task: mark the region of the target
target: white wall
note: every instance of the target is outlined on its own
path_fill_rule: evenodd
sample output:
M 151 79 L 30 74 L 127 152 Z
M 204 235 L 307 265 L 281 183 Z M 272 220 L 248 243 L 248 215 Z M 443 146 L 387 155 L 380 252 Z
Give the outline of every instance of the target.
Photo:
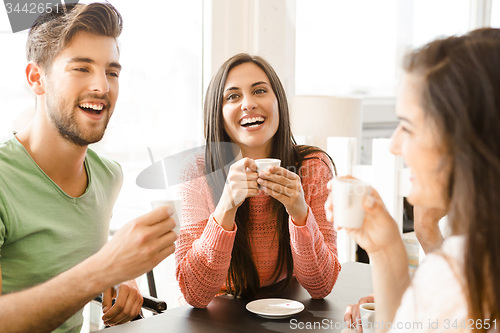
M 204 51 L 204 86 L 206 87 L 211 77 L 227 59 L 236 54 L 242 52 L 262 56 L 271 64 L 281 79 L 289 97 L 294 94 L 295 61 L 295 0 L 205 0 L 205 17 L 204 28 L 206 32 L 210 31 L 211 35 L 205 38 Z

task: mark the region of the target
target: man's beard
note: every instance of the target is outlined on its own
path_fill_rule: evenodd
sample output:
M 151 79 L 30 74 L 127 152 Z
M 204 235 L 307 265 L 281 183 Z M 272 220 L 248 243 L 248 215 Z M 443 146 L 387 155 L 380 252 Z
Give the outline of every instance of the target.
M 47 94 L 47 108 L 49 119 L 56 128 L 61 136 L 68 141 L 79 146 L 87 146 L 93 143 L 95 143 L 101 140 L 107 127 L 110 117 L 110 106 L 108 98 L 95 95 L 87 96 L 90 98 L 103 99 L 108 101 L 105 109 L 101 112 L 106 112 L 105 117 L 103 129 L 95 128 L 91 128 L 89 133 L 85 133 L 80 126 L 75 118 L 75 109 L 78 108 L 78 101 L 74 104 L 70 113 L 65 113 L 62 111 L 71 106 L 68 102 L 65 106 L 63 101 L 57 99 L 56 95 L 53 91 L 49 94 Z M 54 100 L 48 97 L 49 95 L 53 96 Z
M 49 111 L 50 119 L 55 126 L 58 130 L 61 136 L 68 141 L 80 146 L 87 146 L 93 143 L 99 142 L 102 138 L 105 132 L 109 119 L 109 115 L 104 124 L 102 130 L 94 130 L 87 135 L 83 134 L 81 130 L 76 122 L 74 118 L 74 113 L 67 115 L 55 114 Z

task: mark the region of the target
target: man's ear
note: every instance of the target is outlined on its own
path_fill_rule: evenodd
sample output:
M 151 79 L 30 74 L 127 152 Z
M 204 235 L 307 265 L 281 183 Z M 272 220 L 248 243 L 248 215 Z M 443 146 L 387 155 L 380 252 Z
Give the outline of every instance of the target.
M 32 61 L 30 61 L 27 65 L 25 72 L 26 72 L 26 78 L 31 90 L 37 95 L 43 95 L 45 92 L 45 86 L 42 81 L 43 73 L 44 73 L 42 68 L 36 63 Z

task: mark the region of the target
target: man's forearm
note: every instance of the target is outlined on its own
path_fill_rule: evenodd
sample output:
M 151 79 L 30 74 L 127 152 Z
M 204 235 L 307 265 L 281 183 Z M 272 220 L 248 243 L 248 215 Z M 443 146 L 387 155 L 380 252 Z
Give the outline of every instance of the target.
M 173 231 L 176 222 L 170 217 L 174 210 L 170 207 L 159 207 L 151 212 L 133 220 L 119 230 L 110 241 L 106 243 L 100 251 L 71 269 L 44 283 L 27 290 L 2 296 L 0 296 L 0 332 L 49 332 L 58 327 L 97 295 L 107 289 L 124 281 L 130 280 L 150 270 L 168 256 L 174 252 L 176 235 Z
M 0 332 L 6 333 L 15 332 L 50 332 L 58 327 L 100 293 L 109 286 L 100 274 L 95 272 L 95 261 L 90 257 L 84 262 L 44 283 L 26 290 L 0 296 Z

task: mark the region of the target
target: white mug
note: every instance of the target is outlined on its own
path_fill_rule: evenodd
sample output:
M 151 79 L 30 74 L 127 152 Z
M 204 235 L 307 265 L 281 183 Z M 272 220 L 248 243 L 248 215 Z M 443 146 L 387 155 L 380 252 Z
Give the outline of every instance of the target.
M 365 303 L 360 305 L 360 311 L 361 321 L 363 328 L 363 333 L 375 333 L 375 303 Z
M 279 167 L 281 162 L 281 160 L 277 159 L 256 159 L 255 162 L 257 166 L 257 173 L 259 173 L 262 171 L 267 171 L 269 166 L 274 166 Z
M 364 220 L 365 214 L 363 206 L 363 201 L 366 196 L 371 194 L 371 186 L 357 179 L 343 178 L 335 178 L 333 182 L 333 207 L 334 223 L 336 227 L 355 228 L 361 228 Z
M 178 217 L 182 216 L 182 200 L 180 199 L 159 199 L 161 200 L 157 200 L 151 201 L 152 210 L 153 209 L 155 209 L 161 206 L 163 206 L 167 205 L 173 208 L 174 211 L 171 217 L 174 219 L 176 224 L 173 230 L 178 236 L 180 232 L 180 218 Z

